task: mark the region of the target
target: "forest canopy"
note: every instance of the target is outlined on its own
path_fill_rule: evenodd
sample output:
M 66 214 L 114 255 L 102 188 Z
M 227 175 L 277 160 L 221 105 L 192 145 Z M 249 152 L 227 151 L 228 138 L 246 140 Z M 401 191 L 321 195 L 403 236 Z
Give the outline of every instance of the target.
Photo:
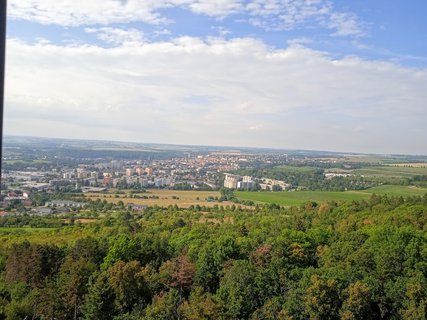
M 427 303 L 427 196 L 405 198 L 373 195 L 369 201 L 307 203 L 297 207 L 263 206 L 247 209 L 238 206 L 191 209 L 149 207 L 140 213 L 123 212 L 101 218 L 92 223 L 84 224 L 53 225 L 49 228 L 14 227 L 11 223 L 1 229 L 0 262 L 1 273 L 0 294 L 0 319 L 188 319 L 425 319 Z

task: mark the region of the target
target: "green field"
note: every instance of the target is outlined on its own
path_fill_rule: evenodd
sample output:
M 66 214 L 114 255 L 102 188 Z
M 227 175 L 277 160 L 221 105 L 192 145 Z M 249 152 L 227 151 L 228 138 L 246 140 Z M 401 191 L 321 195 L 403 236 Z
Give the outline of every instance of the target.
M 409 186 L 387 185 L 383 185 L 385 186 L 380 186 L 367 189 L 362 191 L 363 192 L 371 194 L 385 194 L 393 196 L 422 196 L 427 193 L 427 188 L 422 188 L 413 186 Z
M 375 166 L 373 167 L 367 167 L 350 171 L 350 173 L 367 176 L 391 177 L 412 177 L 416 175 L 427 175 L 427 168 L 417 167 L 412 167 L 390 166 Z
M 319 170 L 318 168 L 307 166 L 298 167 L 294 166 L 280 165 L 282 166 L 276 166 L 270 169 L 275 172 L 298 173 L 312 173 Z
M 10 165 L 12 165 L 20 163 L 26 163 L 25 161 L 21 160 L 5 160 L 4 159 L 3 164 Z
M 332 200 L 337 201 L 365 200 L 370 198 L 372 194 L 387 194 L 393 196 L 412 196 L 417 195 L 421 196 L 427 193 L 427 188 L 419 188 L 411 186 L 396 186 L 388 185 L 386 186 L 376 187 L 361 191 L 332 192 L 324 191 L 306 191 L 284 192 L 236 192 L 237 197 L 242 200 L 250 200 L 261 203 L 276 203 L 282 205 L 298 205 L 308 201 L 314 201 L 319 202 Z

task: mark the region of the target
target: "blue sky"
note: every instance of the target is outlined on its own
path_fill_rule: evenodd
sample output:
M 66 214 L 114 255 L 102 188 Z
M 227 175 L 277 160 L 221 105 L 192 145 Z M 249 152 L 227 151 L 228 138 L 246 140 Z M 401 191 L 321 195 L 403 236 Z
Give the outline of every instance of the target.
M 427 136 L 427 94 L 427 42 L 425 38 L 427 23 L 423 16 L 427 9 L 427 1 L 382 1 L 280 0 L 56 0 L 9 0 L 6 85 L 5 134 L 168 143 L 248 146 L 384 153 L 427 154 L 427 142 L 419 138 Z

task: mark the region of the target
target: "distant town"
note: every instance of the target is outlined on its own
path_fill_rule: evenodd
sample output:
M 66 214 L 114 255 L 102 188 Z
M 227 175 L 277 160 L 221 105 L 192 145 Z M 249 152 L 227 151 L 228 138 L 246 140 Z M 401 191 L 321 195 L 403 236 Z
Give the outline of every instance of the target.
M 250 176 L 244 176 L 228 173 L 246 166 L 250 163 L 258 162 L 273 163 L 279 164 L 286 161 L 287 156 L 262 156 L 219 154 L 200 155 L 187 153 L 184 158 L 175 158 L 168 160 L 136 160 L 132 161 L 116 160 L 105 162 L 96 161 L 92 164 L 79 164 L 75 167 L 64 166 L 45 171 L 30 167 L 26 167 L 23 171 L 2 170 L 2 182 L 5 190 L 14 189 L 47 191 L 79 189 L 83 192 L 97 192 L 104 191 L 110 188 L 162 188 L 193 189 L 218 189 L 222 187 L 233 189 L 255 190 L 256 186 L 264 190 L 287 190 L 292 186 L 285 182 L 267 178 L 255 179 Z
M 34 194 L 73 194 L 102 194 L 124 190 L 131 190 L 142 193 L 147 190 L 152 189 L 207 191 L 216 191 L 226 189 L 243 192 L 285 192 L 306 190 L 335 191 L 364 190 L 384 184 L 411 185 L 424 186 L 427 163 L 424 158 L 413 158 L 369 156 L 364 155 L 274 150 L 239 150 L 230 148 L 184 147 L 171 147 L 130 145 L 102 145 L 94 148 L 92 141 L 76 146 L 76 142 L 47 141 L 43 140 L 14 140 L 4 147 L 3 158 L 3 168 L 1 174 L 1 206 L 5 209 L 21 208 L 23 212 L 46 214 L 53 213 L 49 208 L 55 207 L 57 212 L 66 212 L 73 208 L 77 210 L 87 203 L 81 198 L 76 201 L 70 197 L 57 197 L 47 196 L 44 202 L 34 204 Z M 414 174 L 394 175 L 406 167 L 410 167 Z M 394 168 L 393 175 L 385 175 L 390 168 Z M 209 196 L 210 201 L 219 196 Z

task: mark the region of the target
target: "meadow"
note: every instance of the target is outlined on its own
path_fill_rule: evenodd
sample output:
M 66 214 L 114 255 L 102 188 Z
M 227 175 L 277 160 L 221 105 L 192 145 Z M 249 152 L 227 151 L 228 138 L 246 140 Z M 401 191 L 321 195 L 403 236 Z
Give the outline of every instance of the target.
M 318 171 L 319 169 L 314 167 L 306 166 L 298 167 L 294 166 L 282 165 L 280 166 L 278 166 L 271 168 L 272 171 L 277 172 L 299 173 L 312 173 Z
M 209 197 L 220 197 L 220 192 L 216 191 L 173 190 L 159 189 L 151 189 L 144 193 L 138 193 L 131 195 L 127 193 L 123 194 L 117 194 L 113 192 L 105 193 L 89 193 L 85 194 L 86 198 L 93 200 L 99 199 L 114 203 L 121 201 L 126 205 L 129 204 L 139 204 L 149 206 L 159 206 L 166 207 L 170 205 L 177 205 L 181 208 L 186 208 L 198 205 L 212 207 L 219 202 L 210 202 L 206 200 Z M 222 202 L 221 205 L 232 205 L 232 202 Z M 152 197 L 147 199 L 137 198 L 142 196 Z
M 260 203 L 274 203 L 282 205 L 298 205 L 308 201 L 322 202 L 323 201 L 341 201 L 366 200 L 370 198 L 372 194 L 386 194 L 392 196 L 422 196 L 427 193 L 427 188 L 419 188 L 411 186 L 403 186 L 385 185 L 383 186 L 375 187 L 360 191 L 331 192 L 327 191 L 305 191 L 283 192 L 236 192 L 237 197 L 242 200 L 251 200 Z
M 423 167 L 407 166 L 408 167 L 400 166 L 394 166 L 388 165 L 386 166 L 377 166 L 367 167 L 360 169 L 353 170 L 348 173 L 350 173 L 367 176 L 390 177 L 405 177 L 409 178 L 418 175 L 427 175 L 427 167 Z
M 427 188 L 422 188 L 411 186 L 383 185 L 360 191 L 347 191 L 343 192 L 335 191 L 305 191 L 283 192 L 253 192 L 239 191 L 235 192 L 237 198 L 241 200 L 251 200 L 257 203 L 274 203 L 282 205 L 299 205 L 305 202 L 310 201 L 320 202 L 325 201 L 341 201 L 366 200 L 370 198 L 372 194 L 386 194 L 392 196 L 422 196 L 427 193 Z M 117 204 L 120 200 L 125 204 L 137 204 L 149 206 L 154 206 L 167 207 L 175 204 L 181 208 L 186 208 L 197 205 L 211 207 L 218 205 L 232 205 L 233 203 L 228 201 L 224 201 L 220 203 L 216 201 L 207 201 L 207 197 L 220 197 L 219 191 L 199 191 L 151 189 L 144 193 L 137 193 L 133 195 L 128 193 L 122 194 L 118 194 L 113 192 L 103 193 L 89 193 L 85 194 L 86 198 L 93 200 L 101 199 Z M 147 199 L 139 198 L 144 196 L 151 197 Z

